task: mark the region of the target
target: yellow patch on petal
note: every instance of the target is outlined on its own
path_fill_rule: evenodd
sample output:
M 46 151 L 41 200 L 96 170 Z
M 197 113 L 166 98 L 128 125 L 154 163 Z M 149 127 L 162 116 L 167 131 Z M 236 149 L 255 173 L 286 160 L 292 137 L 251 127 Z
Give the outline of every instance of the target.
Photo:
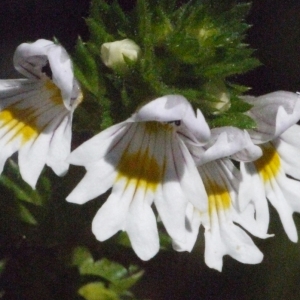
M 30 140 L 38 135 L 38 129 L 36 125 L 36 118 L 31 115 L 35 112 L 31 109 L 27 109 L 21 110 L 11 105 L 10 107 L 0 112 L 0 116 L 1 128 L 5 128 L 5 133 L 12 132 L 13 135 L 8 142 L 13 140 L 19 136 L 23 145 Z
M 155 134 L 160 131 L 169 131 L 173 130 L 173 128 L 170 124 L 166 123 L 162 123 L 153 121 L 149 121 L 144 123 L 145 128 L 145 132 L 149 134 L 151 134 L 155 133 Z
M 51 94 L 50 98 L 53 103 L 59 105 L 63 105 L 63 101 L 61 93 L 61 91 L 51 80 L 47 80 L 45 83 L 44 87 L 48 90 Z
M 262 146 L 263 154 L 259 159 L 253 162 L 257 170 L 264 181 L 265 182 L 269 181 L 277 176 L 278 172 L 279 172 L 281 163 L 280 162 L 280 158 L 276 150 L 271 143 L 267 143 L 269 144 Z
M 159 184 L 162 180 L 163 175 L 164 171 L 164 166 L 160 166 L 154 157 L 150 157 L 148 149 L 142 154 L 141 151 L 134 153 L 130 153 L 127 151 L 125 151 L 121 158 L 120 162 L 117 167 L 118 174 L 117 176 L 117 180 L 124 178 L 131 184 L 132 184 L 138 188 L 150 189 L 154 192 Z
M 43 128 L 39 127 L 37 123 L 37 119 L 42 116 L 37 116 L 36 112 L 34 107 L 24 108 L 20 108 L 19 104 L 27 99 L 21 99 L 18 102 L 6 108 L 2 111 L 0 111 L 0 129 L 2 129 L 2 137 L 8 134 L 12 135 L 7 142 L 8 143 L 20 137 L 22 145 L 35 138 L 36 138 Z M 44 84 L 43 88 L 49 92 L 49 98 L 43 99 L 37 99 L 37 101 L 44 101 L 46 106 L 50 101 L 55 105 L 63 105 L 63 102 L 60 89 L 50 80 L 46 80 Z
M 221 186 L 216 183 L 209 181 L 204 182 L 204 183 L 208 197 L 209 213 L 211 215 L 215 212 L 219 211 L 223 211 L 229 209 L 231 205 L 231 198 L 229 193 L 226 188 Z

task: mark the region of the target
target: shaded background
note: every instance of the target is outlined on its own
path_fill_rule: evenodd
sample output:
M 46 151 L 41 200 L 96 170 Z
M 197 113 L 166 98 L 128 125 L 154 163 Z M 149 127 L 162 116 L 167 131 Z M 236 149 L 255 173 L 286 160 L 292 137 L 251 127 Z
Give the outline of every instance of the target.
M 300 249 L 299 244 L 292 244 L 283 232 L 277 214 L 272 211 L 270 232 L 276 232 L 276 238 L 262 241 L 254 240 L 265 255 L 264 261 L 259 265 L 250 266 L 241 264 L 228 257 L 224 258 L 224 265 L 222 273 L 210 269 L 203 263 L 203 239 L 198 242 L 192 254 L 161 251 L 155 258 L 148 262 L 141 262 L 131 250 L 125 252 L 116 248 L 112 248 L 107 253 L 107 257 L 125 264 L 134 263 L 144 268 L 146 272 L 142 280 L 133 290 L 138 298 L 158 300 L 171 299 L 231 299 L 300 299 Z M 300 90 L 300 20 L 299 16 L 300 6 L 299 0 L 254 0 L 252 9 L 247 20 L 254 26 L 248 31 L 247 42 L 254 48 L 258 50 L 254 54 L 259 58 L 263 65 L 247 74 L 233 78 L 237 82 L 253 87 L 251 93 L 257 95 L 281 89 L 292 91 Z M 88 34 L 84 19 L 88 14 L 89 1 L 83 0 L 51 0 L 46 1 L 38 0 L 7 0 L 0 3 L 0 78 L 8 78 L 19 77 L 13 68 L 12 59 L 15 48 L 22 42 L 35 40 L 41 38 L 51 39 L 55 36 L 71 54 L 78 36 L 82 36 L 83 40 L 87 40 Z M 51 272 L 50 262 L 54 254 L 41 251 L 31 255 L 39 255 L 45 267 Z M 21 274 L 14 274 L 16 269 L 7 275 L 13 288 L 14 281 Z M 30 254 L 21 252 L 18 255 L 19 260 L 26 262 Z M 21 296 L 9 299 L 43 299 L 39 294 L 38 298 L 33 298 Z M 127 10 L 130 6 L 132 1 L 121 1 Z M 296 214 L 295 219 L 298 228 L 300 228 L 300 218 Z M 66 293 L 65 299 L 71 299 Z

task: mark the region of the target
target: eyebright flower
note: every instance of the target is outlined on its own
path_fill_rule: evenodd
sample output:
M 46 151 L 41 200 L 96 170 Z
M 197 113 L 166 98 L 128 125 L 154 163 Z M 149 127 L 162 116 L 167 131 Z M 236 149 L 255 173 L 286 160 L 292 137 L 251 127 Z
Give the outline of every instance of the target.
M 154 256 L 159 250 L 159 240 L 155 215 L 151 208 L 152 203 L 154 202 L 160 218 L 172 239 L 176 241 L 184 241 L 186 236 L 185 219 L 185 212 L 188 203 L 192 203 L 200 211 L 207 211 L 207 198 L 203 184 L 193 160 L 183 140 L 202 145 L 208 141 L 211 132 L 199 109 L 196 116 L 190 104 L 184 97 L 176 95 L 168 95 L 152 101 L 142 107 L 130 118 L 105 130 L 80 146 L 72 152 L 68 161 L 72 164 L 85 166 L 87 174 L 67 198 L 69 202 L 81 204 L 102 194 L 112 187 L 112 193 L 99 210 L 93 221 L 92 230 L 98 240 L 103 241 L 109 238 L 121 229 L 128 233 L 133 249 L 141 259 L 147 260 Z
M 22 178 L 34 188 L 38 178 L 45 164 L 51 167 L 56 174 L 61 176 L 67 172 L 69 164 L 65 161 L 70 152 L 71 128 L 73 111 L 82 99 L 82 95 L 78 84 L 74 77 L 70 58 L 64 48 L 50 41 L 41 39 L 31 44 L 24 43 L 17 47 L 14 56 L 14 67 L 28 79 L 20 79 L 0 80 L 0 172 L 2 172 L 5 162 L 14 152 L 18 151 L 18 161 Z
M 295 93 L 283 91 L 278 91 L 257 97 L 251 96 L 246 96 L 240 97 L 246 102 L 254 106 L 246 113 L 246 114 L 252 118 L 256 123 L 256 128 L 248 131 L 254 144 L 261 144 L 269 141 L 277 137 L 298 121 L 300 118 L 300 96 Z
M 141 50 L 139 46 L 133 41 L 129 39 L 124 39 L 124 40 L 105 43 L 101 46 L 101 58 L 104 64 L 108 67 L 113 69 L 117 69 L 121 70 L 127 67 L 126 59 L 133 62 L 137 61 L 138 57 L 140 56 Z
M 229 159 L 223 157 L 232 156 L 246 161 L 256 159 L 262 154 L 259 147 L 254 145 L 246 131 L 231 127 L 223 127 L 212 130 L 212 136 L 209 143 L 202 147 L 206 150 L 202 152 L 198 149 L 198 157 L 196 149 L 192 152 L 198 166 L 198 170 L 203 181 L 208 198 L 208 208 L 206 212 L 201 212 L 191 204 L 188 205 L 186 212 L 187 240 L 183 243 L 172 242 L 176 251 L 191 251 L 197 238 L 201 224 L 205 229 L 205 262 L 210 267 L 221 271 L 223 264 L 223 256 L 228 255 L 243 263 L 253 264 L 260 263 L 263 257 L 262 253 L 255 245 L 250 237 L 241 227 L 243 227 L 252 234 L 259 237 L 264 238 L 269 236 L 260 230 L 260 227 L 256 224 L 254 207 L 249 205 L 242 212 L 239 207 L 238 198 L 239 185 L 241 178 L 240 172 Z
M 296 228 L 292 216 L 294 212 L 300 212 L 300 182 L 290 178 L 290 176 L 300 180 L 298 158 L 300 142 L 300 129 L 298 125 L 294 125 L 300 118 L 300 99 L 299 95 L 293 93 L 280 91 L 265 95 L 257 98 L 246 98 L 247 102 L 251 102 L 254 106 L 249 113 L 258 124 L 257 129 L 249 132 L 252 139 L 255 143 L 260 144 L 263 154 L 259 159 L 252 162 L 242 163 L 240 167 L 243 178 L 240 187 L 240 196 L 239 194 L 241 208 L 251 203 L 255 206 L 262 230 L 267 232 L 269 223 L 269 212 L 267 202 L 267 198 L 277 211 L 287 235 L 293 242 L 297 242 L 298 236 Z

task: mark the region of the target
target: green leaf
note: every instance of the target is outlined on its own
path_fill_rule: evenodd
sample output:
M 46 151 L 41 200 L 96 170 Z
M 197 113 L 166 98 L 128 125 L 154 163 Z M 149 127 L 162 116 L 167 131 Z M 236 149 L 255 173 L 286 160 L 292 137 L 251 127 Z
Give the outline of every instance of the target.
M 84 299 L 89 300 L 116 300 L 120 299 L 116 293 L 112 290 L 105 288 L 104 284 L 100 282 L 92 282 L 83 286 L 78 290 L 78 294 L 82 296 Z
M 231 97 L 231 106 L 228 112 L 231 113 L 231 112 L 234 113 L 243 113 L 251 109 L 252 105 L 241 100 L 240 98 L 236 97 L 232 96 L 234 97 Z
M 102 259 L 95 262 L 88 250 L 82 247 L 80 247 L 75 249 L 72 262 L 74 265 L 78 266 L 81 275 L 93 275 L 101 277 L 111 282 L 116 282 L 124 278 L 129 275 L 130 275 L 127 269 L 121 265 L 115 262 L 113 262 L 105 258 Z
M 140 280 L 144 273 L 144 271 L 138 271 L 140 272 L 135 272 L 135 273 L 128 277 L 114 282 L 109 285 L 110 289 L 114 291 L 118 294 L 122 294 L 126 292 L 128 290 Z
M 251 118 L 246 115 L 242 113 L 231 113 L 227 112 L 222 115 L 213 119 L 208 120 L 210 126 L 213 127 L 232 126 L 237 127 L 241 129 L 252 129 L 256 127 L 256 123 Z
M 87 48 L 86 44 L 79 37 L 76 47 L 76 51 L 74 57 L 75 76 L 86 89 L 90 92 L 97 96 L 99 91 L 99 81 L 100 81 L 97 64 L 94 58 Z M 100 47 L 99 49 L 99 56 L 100 54 Z
M 11 159 L 9 159 L 4 173 L 0 177 L 0 183 L 14 193 L 16 199 L 26 202 L 41 206 L 44 202 L 44 199 L 48 199 L 51 188 L 49 180 L 43 176 L 40 177 L 40 181 L 38 185 L 43 191 L 43 197 L 38 190 L 33 190 L 28 184 L 24 182 L 19 173 L 19 169 L 17 164 Z
M 95 262 L 91 262 L 90 260 L 86 260 L 80 267 L 80 273 L 83 275 L 96 275 L 106 279 L 112 282 L 118 280 L 123 277 L 127 275 L 127 270 L 121 265 L 113 262 L 107 259 L 104 258 L 100 260 Z
M 93 263 L 93 261 L 94 261 L 92 256 L 88 249 L 84 247 L 80 247 L 80 246 L 74 249 L 72 257 L 72 265 L 79 267 L 83 264 L 87 262 Z
M 97 282 L 98 284 L 94 283 L 95 285 L 96 292 L 106 293 L 108 291 L 113 291 L 117 294 L 114 295 L 128 295 L 131 293 L 127 290 L 131 287 L 141 278 L 144 272 L 140 270 L 135 266 L 131 266 L 127 269 L 121 265 L 115 262 L 113 262 L 105 258 L 95 261 L 89 251 L 84 247 L 78 247 L 73 251 L 72 264 L 73 266 L 77 266 L 81 275 L 86 276 L 97 276 L 104 281 L 109 290 L 105 288 L 103 292 L 104 285 L 101 281 Z M 84 291 L 88 293 L 93 286 L 87 285 Z
M 33 215 L 28 208 L 24 205 L 20 203 L 18 203 L 19 209 L 19 216 L 22 221 L 32 225 L 37 225 L 37 221 Z

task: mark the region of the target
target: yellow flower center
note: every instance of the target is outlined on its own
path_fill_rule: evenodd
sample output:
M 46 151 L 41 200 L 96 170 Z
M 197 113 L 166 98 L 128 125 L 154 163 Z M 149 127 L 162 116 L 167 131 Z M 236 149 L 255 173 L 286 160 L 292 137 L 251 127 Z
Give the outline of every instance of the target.
M 141 151 L 134 153 L 129 153 L 125 151 L 117 167 L 118 173 L 117 180 L 125 177 L 129 182 L 131 184 L 135 185 L 136 187 L 148 189 L 152 190 L 154 192 L 162 179 L 163 173 L 163 168 L 159 165 L 154 157 L 150 157 L 147 150 L 142 154 Z
M 138 151 L 130 151 L 130 145 L 124 152 L 117 167 L 118 174 L 116 180 L 125 179 L 131 184 L 138 188 L 148 189 L 154 192 L 162 181 L 165 172 L 166 162 L 164 155 L 165 149 L 162 149 L 160 160 L 154 153 L 156 148 L 162 145 L 152 144 L 151 149 L 149 145 L 143 144 Z M 168 124 L 164 124 L 157 122 L 142 122 L 138 124 L 140 130 L 144 130 L 144 134 L 148 136 L 147 141 L 157 141 L 158 136 L 162 135 L 165 139 L 167 134 L 171 133 L 172 126 Z M 134 138 L 131 143 L 135 142 Z
M 146 134 L 157 134 L 162 131 L 171 131 L 173 129 L 171 125 L 167 123 L 163 123 L 152 121 L 148 122 L 145 122 L 143 125 L 145 126 L 145 130 Z
M 263 154 L 258 160 L 254 161 L 254 164 L 261 177 L 263 178 L 264 182 L 270 181 L 271 179 L 275 178 L 278 173 L 280 169 L 280 158 L 274 147 L 271 143 L 262 146 Z

